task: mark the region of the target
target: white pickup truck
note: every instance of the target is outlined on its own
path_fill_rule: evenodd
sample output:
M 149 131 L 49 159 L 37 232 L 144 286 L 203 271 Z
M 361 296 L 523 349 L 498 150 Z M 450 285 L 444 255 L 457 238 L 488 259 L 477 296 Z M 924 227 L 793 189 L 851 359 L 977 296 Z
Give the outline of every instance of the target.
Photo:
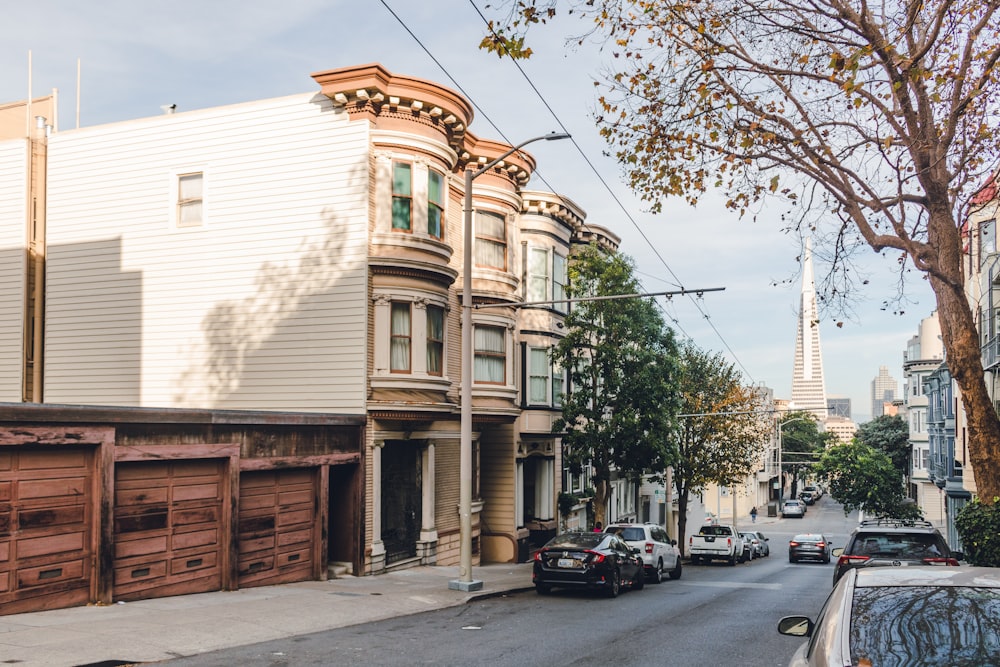
M 697 534 L 690 536 L 688 553 L 692 563 L 709 562 L 714 559 L 726 560 L 730 566 L 743 560 L 744 551 L 742 538 L 735 526 L 712 524 L 702 526 Z

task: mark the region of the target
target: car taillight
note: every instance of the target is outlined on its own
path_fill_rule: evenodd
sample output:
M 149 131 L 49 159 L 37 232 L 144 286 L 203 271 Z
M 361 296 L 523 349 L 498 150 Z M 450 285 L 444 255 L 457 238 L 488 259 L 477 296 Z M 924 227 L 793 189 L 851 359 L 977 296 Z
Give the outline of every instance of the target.
M 825 548 L 825 546 L 826 546 L 824 542 L 820 542 L 816 543 L 816 546 L 820 548 Z
M 590 563 L 602 563 L 605 559 L 605 555 L 601 553 L 592 551 L 588 551 L 587 553 L 591 554 Z
M 790 541 L 789 546 L 791 547 L 795 547 L 799 546 L 799 543 L 794 541 Z
M 732 546 L 732 538 L 727 538 L 727 546 Z
M 932 558 L 924 558 L 922 561 L 923 563 L 931 565 L 936 565 L 959 566 L 959 562 L 955 558 L 937 557 Z
M 535 553 L 534 557 L 534 561 L 539 562 L 543 561 L 542 560 L 542 553 L 543 552 L 539 551 Z
M 655 546 L 651 543 L 646 543 L 645 546 L 645 551 L 648 555 L 653 553 L 653 546 Z
M 838 559 L 838 567 L 846 565 L 859 564 L 869 560 L 872 557 L 865 555 L 849 555 L 843 554 Z

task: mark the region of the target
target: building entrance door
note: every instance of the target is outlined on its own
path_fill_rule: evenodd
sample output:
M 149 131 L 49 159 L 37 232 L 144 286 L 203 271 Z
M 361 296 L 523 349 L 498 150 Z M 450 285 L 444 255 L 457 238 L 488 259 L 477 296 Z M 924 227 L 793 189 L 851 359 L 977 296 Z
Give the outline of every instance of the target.
M 416 557 L 422 511 L 420 461 L 418 445 L 410 442 L 394 442 L 386 444 L 382 455 L 381 504 L 382 532 L 381 538 L 386 551 L 386 565 Z

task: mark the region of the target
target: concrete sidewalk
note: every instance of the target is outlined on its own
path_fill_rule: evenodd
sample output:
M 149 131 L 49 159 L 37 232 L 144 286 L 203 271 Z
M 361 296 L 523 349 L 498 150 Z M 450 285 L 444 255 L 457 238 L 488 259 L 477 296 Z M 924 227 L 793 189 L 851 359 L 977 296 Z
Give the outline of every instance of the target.
M 476 598 L 531 589 L 531 563 L 485 565 L 473 569 L 473 579 L 483 581 L 483 589 L 472 593 L 448 589 L 448 582 L 458 578 L 458 567 L 420 567 L 376 576 L 356 577 L 347 576 L 323 582 L 318 581 L 144 600 L 103 606 L 92 606 L 0 616 L 0 664 L 14 664 L 23 667 L 73 667 L 98 663 L 112 664 L 152 662 L 460 605 Z

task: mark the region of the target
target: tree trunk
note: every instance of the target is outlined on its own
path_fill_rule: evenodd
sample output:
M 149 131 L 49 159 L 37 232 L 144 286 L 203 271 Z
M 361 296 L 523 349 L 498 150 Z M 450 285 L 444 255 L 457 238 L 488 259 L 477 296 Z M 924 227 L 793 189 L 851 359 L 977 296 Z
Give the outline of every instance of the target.
M 678 508 L 677 531 L 678 548 L 682 557 L 686 554 L 686 532 L 689 494 L 687 488 L 678 489 Z
M 608 481 L 603 479 L 596 479 L 595 484 L 594 510 L 595 526 L 598 522 L 603 526 L 607 525 L 606 511 L 609 485 Z
M 979 497 L 985 504 L 993 504 L 1000 494 L 1000 421 L 987 389 L 982 363 L 980 342 L 972 311 L 963 289 L 954 287 L 934 275 L 930 275 L 931 286 L 936 296 L 948 370 L 960 389 L 967 420 L 969 456 L 974 474 Z M 961 433 L 956 433 L 955 447 L 959 451 L 963 445 Z

